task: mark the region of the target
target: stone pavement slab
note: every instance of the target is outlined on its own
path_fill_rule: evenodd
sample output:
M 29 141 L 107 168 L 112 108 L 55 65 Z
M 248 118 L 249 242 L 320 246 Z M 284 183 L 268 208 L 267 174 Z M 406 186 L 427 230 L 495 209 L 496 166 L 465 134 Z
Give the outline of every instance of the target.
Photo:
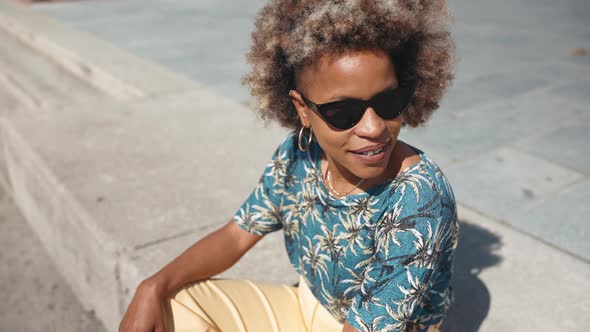
M 28 47 L 12 35 L 0 29 L 0 88 L 5 94 L 9 94 L 14 98 L 18 99 L 18 103 L 27 108 L 34 109 L 41 111 L 66 107 L 72 104 L 89 103 L 100 94 L 86 82 L 81 81 L 69 72 L 55 65 L 53 61 L 36 52 Z M 1 112 L 15 111 L 18 107 L 3 102 Z
M 105 1 L 35 5 L 35 9 L 57 18 L 71 26 L 90 33 L 130 52 L 161 64 L 198 82 L 214 88 L 219 93 L 241 103 L 248 103 L 251 98 L 246 88 L 239 81 L 248 68 L 244 56 L 250 45 L 250 33 L 253 27 L 253 18 L 256 12 L 265 2 L 261 0 L 251 1 L 234 1 L 231 6 L 212 1 L 178 1 L 174 0 L 156 1 L 128 0 L 124 1 L 109 0 Z
M 590 175 L 590 155 L 586 153 L 590 146 L 590 121 L 566 127 L 561 127 L 552 131 L 548 130 L 546 134 L 526 141 L 521 141 L 517 143 L 518 148 L 544 158 L 548 160 L 557 159 L 559 163 L 588 176 Z
M 590 304 L 587 300 L 587 295 L 590 291 L 590 265 L 542 243 L 531 237 L 460 205 L 458 211 L 461 220 L 459 245 L 455 263 L 455 303 L 449 312 L 444 331 L 453 332 L 490 332 L 505 331 L 518 332 L 541 331 L 547 332 L 560 331 L 582 332 L 590 329 Z
M 588 244 L 587 238 L 590 234 L 590 224 L 587 219 L 590 214 L 590 180 L 584 180 L 569 187 L 562 192 L 554 193 L 550 198 L 521 211 L 512 218 L 514 225 L 521 229 L 525 229 L 536 237 L 543 239 L 555 246 L 566 250 L 575 253 L 587 261 L 590 261 L 590 248 Z
M 11 2 L 5 0 L 0 2 L 0 27 L 75 75 L 106 94 L 120 100 L 135 100 L 161 94 L 183 91 L 194 87 L 195 83 L 177 75 L 170 75 L 169 71 L 140 59 L 122 50 L 81 31 L 77 31 L 65 27 L 42 15 L 38 15 L 25 7 L 15 5 Z M 146 79 L 146 74 L 151 74 L 155 77 L 165 78 L 165 84 L 161 85 L 161 80 L 155 79 Z
M 10 122 L 28 142 L 66 188 L 72 192 L 90 214 L 102 222 L 100 227 L 113 238 L 113 243 L 120 243 L 129 248 L 142 247 L 148 242 L 193 230 L 204 225 L 219 224 L 230 219 L 257 182 L 263 168 L 286 133 L 280 129 L 261 131 L 262 127 L 249 110 L 200 91 L 173 95 L 136 105 L 127 105 L 103 100 L 100 111 L 93 107 L 83 110 L 75 107 L 45 114 L 14 116 Z
M 582 78 L 577 78 L 563 84 L 557 85 L 552 89 L 547 92 L 553 95 L 558 96 L 565 101 L 571 101 L 579 104 L 585 106 L 587 112 L 590 113 L 590 110 L 588 110 L 588 106 L 590 103 L 590 78 L 586 75 Z
M 554 194 L 582 179 L 583 175 L 548 161 L 523 152 L 509 148 L 499 148 L 474 159 L 450 167 L 445 172 L 453 186 L 457 199 L 461 202 L 482 212 L 489 216 L 494 216 L 508 223 L 514 222 L 514 216 L 528 210 L 531 205 L 549 201 L 553 198 Z

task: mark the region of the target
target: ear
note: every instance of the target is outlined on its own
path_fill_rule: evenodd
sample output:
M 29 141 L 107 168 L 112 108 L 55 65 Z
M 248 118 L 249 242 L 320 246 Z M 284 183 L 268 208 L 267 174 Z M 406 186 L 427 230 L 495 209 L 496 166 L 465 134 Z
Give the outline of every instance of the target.
M 295 90 L 290 90 L 289 95 L 294 106 L 297 112 L 301 122 L 304 127 L 310 127 L 310 122 L 308 113 L 309 109 L 301 96 L 301 94 Z

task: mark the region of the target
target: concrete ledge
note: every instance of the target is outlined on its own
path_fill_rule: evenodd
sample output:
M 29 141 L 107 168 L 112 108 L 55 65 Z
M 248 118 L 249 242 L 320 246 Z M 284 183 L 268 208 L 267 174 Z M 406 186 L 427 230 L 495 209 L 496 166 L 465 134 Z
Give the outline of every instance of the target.
M 1 84 L 11 86 L 13 78 L 18 77 L 20 90 L 9 89 L 8 93 L 19 105 L 4 104 L 0 114 L 0 182 L 13 194 L 15 201 L 86 308 L 93 309 L 109 330 L 115 330 L 123 311 L 139 281 L 154 272 L 196 240 L 227 221 L 254 187 L 266 162 L 286 132 L 278 127 L 264 128 L 249 109 L 210 92 L 206 88 L 84 34 L 72 31 L 42 16 L 5 2 L 0 2 L 0 27 L 55 63 L 44 63 L 17 44 L 0 59 L 0 64 L 11 69 Z M 268 237 L 222 277 L 239 277 L 270 282 L 294 283 L 298 280 L 283 250 L 282 235 L 278 232 Z M 62 75 L 63 67 L 83 80 L 77 82 L 67 78 L 55 80 L 53 88 L 46 89 L 38 83 Z M 98 91 L 86 88 L 86 83 L 93 85 Z M 36 67 L 27 70 L 33 62 Z
M 104 99 L 98 108 L 80 109 L 76 107 L 62 109 L 57 112 L 21 112 L 1 121 L 2 160 L 15 200 L 84 304 L 94 309 L 109 329 L 113 329 L 138 282 L 155 271 L 197 239 L 228 221 L 258 180 L 260 173 L 285 131 L 278 128 L 262 128 L 249 110 L 205 92 L 193 91 L 134 105 Z M 249 254 L 245 261 L 224 275 L 273 282 L 295 282 L 297 278 L 284 253 L 281 234 L 277 234 Z
M 0 135 L 3 151 L 3 161 L 7 170 L 10 190 L 25 217 L 39 236 L 50 256 L 54 258 L 77 295 L 81 297 L 82 302 L 96 311 L 105 322 L 116 320 L 119 316 L 112 304 L 117 302 L 117 298 L 115 272 L 119 253 L 113 241 L 86 212 L 63 183 L 52 174 L 51 170 L 47 169 L 43 160 L 32 150 L 21 136 L 3 118 L 0 122 Z M 101 300 L 92 295 L 100 293 Z
M 0 1 L 0 27 L 13 35 L 76 75 L 83 80 L 88 82 L 112 97 L 123 100 L 130 100 L 194 88 L 196 83 L 174 74 L 159 66 L 141 59 L 83 32 L 72 30 L 51 19 L 37 13 L 24 6 L 11 3 L 7 1 Z

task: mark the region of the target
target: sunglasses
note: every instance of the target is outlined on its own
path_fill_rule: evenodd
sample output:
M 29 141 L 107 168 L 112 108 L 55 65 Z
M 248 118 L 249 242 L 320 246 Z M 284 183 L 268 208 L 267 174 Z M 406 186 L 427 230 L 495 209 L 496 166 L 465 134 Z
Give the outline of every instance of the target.
M 323 104 L 316 104 L 308 99 L 300 93 L 303 100 L 306 104 L 317 112 L 327 123 L 336 128 L 343 130 L 353 128 L 362 118 L 366 110 L 370 107 L 374 109 L 377 115 L 386 120 L 390 120 L 399 116 L 408 105 L 414 89 L 411 85 L 402 82 L 396 89 L 386 90 L 376 95 L 369 100 L 363 100 L 351 98 Z

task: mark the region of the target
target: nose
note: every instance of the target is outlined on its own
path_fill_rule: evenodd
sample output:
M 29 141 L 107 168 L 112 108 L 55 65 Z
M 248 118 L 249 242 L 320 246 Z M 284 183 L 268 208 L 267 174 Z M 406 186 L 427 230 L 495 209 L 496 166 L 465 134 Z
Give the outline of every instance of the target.
M 374 138 L 378 138 L 382 135 L 386 128 L 385 120 L 380 117 L 371 106 L 365 112 L 360 120 L 354 128 L 355 134 L 362 137 Z

